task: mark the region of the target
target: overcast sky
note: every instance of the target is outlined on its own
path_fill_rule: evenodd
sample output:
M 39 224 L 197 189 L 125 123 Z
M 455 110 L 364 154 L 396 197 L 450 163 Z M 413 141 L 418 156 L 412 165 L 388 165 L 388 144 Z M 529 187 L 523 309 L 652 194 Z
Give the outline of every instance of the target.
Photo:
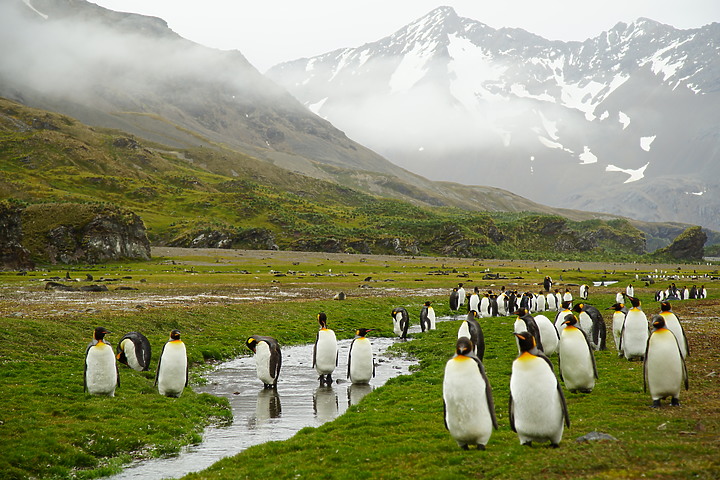
M 611 28 L 619 22 L 629 23 L 642 16 L 683 29 L 695 28 L 714 22 L 720 22 L 720 0 L 406 0 L 257 0 L 251 1 L 221 0 L 90 0 L 109 9 L 156 16 L 166 20 L 171 29 L 186 38 L 209 47 L 239 50 L 261 72 L 280 62 L 318 55 L 343 47 L 356 47 L 383 38 L 441 5 L 451 5 L 460 16 L 474 19 L 495 28 L 518 27 L 551 40 L 585 40 Z

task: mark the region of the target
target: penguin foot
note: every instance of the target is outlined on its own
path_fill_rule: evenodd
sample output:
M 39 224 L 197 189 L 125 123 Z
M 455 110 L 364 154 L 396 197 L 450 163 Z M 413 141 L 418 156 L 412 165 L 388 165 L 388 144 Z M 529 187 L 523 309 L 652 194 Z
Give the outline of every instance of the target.
M 463 450 L 469 450 L 469 446 L 466 444 L 464 445 L 462 445 L 461 448 Z
M 525 446 L 532 447 L 532 441 L 526 441 L 528 442 L 522 443 L 522 446 Z
M 484 451 L 486 450 L 486 446 L 482 444 L 477 444 L 477 450 Z
M 680 403 L 678 398 L 672 398 L 671 402 L 671 406 L 680 406 Z
M 651 408 L 660 408 L 660 400 L 658 399 L 659 400 L 654 400 L 651 406 Z
M 550 448 L 556 449 L 554 448 L 559 448 L 559 444 L 557 443 L 552 443 L 550 444 Z

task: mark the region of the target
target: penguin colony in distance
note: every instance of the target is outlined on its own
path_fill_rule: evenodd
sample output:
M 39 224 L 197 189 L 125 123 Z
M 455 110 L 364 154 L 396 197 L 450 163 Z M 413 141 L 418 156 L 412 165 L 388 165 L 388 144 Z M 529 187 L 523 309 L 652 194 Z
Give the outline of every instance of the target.
M 498 428 L 495 412 L 491 386 L 488 380 L 481 360 L 473 353 L 474 347 L 469 338 L 462 337 L 457 340 L 455 354 L 446 364 L 443 381 L 444 425 L 461 448 L 468 450 L 470 445 L 475 445 L 479 450 L 484 450 L 493 430 Z
M 159 394 L 171 397 L 179 397 L 188 383 L 188 365 L 186 347 L 184 343 L 180 338 L 180 331 L 176 329 L 171 331 L 169 340 L 163 347 L 158 364 L 155 381 Z
M 560 339 L 558 363 L 561 378 L 568 390 L 574 393 L 578 391 L 589 394 L 595 386 L 595 380 L 598 376 L 593 350 L 584 331 L 577 327 L 577 319 L 574 315 L 568 314 L 563 322 L 564 326 L 560 333 Z
M 324 385 L 328 386 L 332 385 L 333 381 L 331 376 L 337 365 L 338 361 L 338 351 L 336 335 L 334 331 L 327 328 L 327 318 L 326 313 L 322 312 L 317 315 L 319 326 L 320 326 L 313 349 L 313 366 L 319 374 L 320 387 Z
M 151 358 L 151 346 L 147 338 L 142 334 L 138 332 L 129 332 L 123 336 L 118 344 L 116 357 L 119 362 L 124 364 L 137 371 L 148 371 Z
M 391 314 L 393 322 L 393 329 L 395 334 L 399 337 L 405 339 L 407 338 L 407 336 L 409 325 L 409 315 L 407 311 L 404 307 L 397 307 L 392 310 Z
M 644 391 L 649 390 L 652 400 L 652 407 L 660 407 L 660 402 L 663 398 L 670 397 L 672 406 L 679 406 L 679 395 L 683 385 L 687 391 L 689 384 L 686 366 L 677 340 L 674 334 L 667 328 L 665 320 L 662 315 L 655 315 L 652 320 L 653 330 L 647 343 L 643 366 L 644 376 Z
M 366 336 L 372 329 L 361 328 L 356 331 L 356 335 L 351 343 L 348 356 L 348 362 L 347 376 L 353 384 L 367 384 L 375 375 L 375 367 L 371 342 Z
M 257 378 L 262 381 L 265 389 L 276 389 L 279 375 L 282 363 L 282 358 L 280 346 L 277 340 L 268 336 L 263 336 L 253 335 L 247 339 L 246 345 L 255 355 Z
M 103 327 L 95 328 L 92 342 L 87 346 L 85 355 L 84 376 L 84 391 L 94 395 L 104 395 L 113 397 L 116 389 L 119 385 L 119 378 L 118 369 L 112 346 L 105 342 L 105 335 L 112 333 Z
M 557 448 L 562 438 L 564 426 L 570 427 L 570 420 L 564 395 L 549 358 L 537 349 L 534 338 L 529 332 L 515 333 L 521 350 L 519 356 L 513 361 L 510 380 L 509 417 L 511 429 L 517 433 L 521 444 L 531 446 L 533 442 L 542 442 L 549 441 L 552 447 Z

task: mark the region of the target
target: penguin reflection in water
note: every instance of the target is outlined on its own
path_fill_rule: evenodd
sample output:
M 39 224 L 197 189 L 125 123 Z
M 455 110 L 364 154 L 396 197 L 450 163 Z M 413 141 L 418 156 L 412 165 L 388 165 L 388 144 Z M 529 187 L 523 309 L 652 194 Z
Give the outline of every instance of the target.
M 119 386 L 119 379 L 118 370 L 113 348 L 110 344 L 105 342 L 105 335 L 110 334 L 108 330 L 103 327 L 97 327 L 94 331 L 93 339 L 86 349 L 84 371 L 84 391 L 94 395 L 103 395 L 114 397 L 116 387 Z
M 281 350 L 279 344 L 276 339 L 268 336 L 263 336 L 253 335 L 247 339 L 246 345 L 255 355 L 257 378 L 262 381 L 265 389 L 276 389 L 282 362 Z
M 180 331 L 175 329 L 170 332 L 170 338 L 163 347 L 158 364 L 155 382 L 160 394 L 170 397 L 179 397 L 188 383 L 188 367 L 186 348 L 185 344 L 180 338 Z
M 331 376 L 337 365 L 338 361 L 338 352 L 336 335 L 333 330 L 327 328 L 327 317 L 325 313 L 321 312 L 317 317 L 320 328 L 317 334 L 316 340 L 313 349 L 313 366 L 319 375 L 320 386 L 331 386 L 333 381 Z
M 488 381 L 482 362 L 474 353 L 474 347 L 471 340 L 465 336 L 457 339 L 456 348 L 456 354 L 446 363 L 443 384 L 444 423 L 450 434 L 460 447 L 466 450 L 472 445 L 476 445 L 479 450 L 484 450 L 493 430 L 498 428 L 494 407 L 491 387 Z
M 661 399 L 671 396 L 671 406 L 679 406 L 679 396 L 682 386 L 687 390 L 689 387 L 688 376 L 685 362 L 676 337 L 667 327 L 664 317 L 660 315 L 654 315 L 652 319 L 653 331 L 648 340 L 644 360 L 644 391 L 649 390 L 653 401 L 652 407 L 659 408 Z
M 366 336 L 372 329 L 361 328 L 356 331 L 356 335 L 351 343 L 348 356 L 348 365 L 347 376 L 351 381 L 352 384 L 368 384 L 375 375 L 375 368 L 371 342 Z
M 151 346 L 147 338 L 142 334 L 138 332 L 129 332 L 123 336 L 118 344 L 116 357 L 119 362 L 124 364 L 137 371 L 148 371 L 151 357 Z
M 513 334 L 519 339 L 520 355 L 513 361 L 510 382 L 509 417 L 511 429 L 517 433 L 521 444 L 531 446 L 533 441 L 539 442 L 548 441 L 553 448 L 557 448 L 562 438 L 564 426 L 570 427 L 570 423 L 566 401 L 550 360 L 536 348 L 533 336 L 528 332 Z

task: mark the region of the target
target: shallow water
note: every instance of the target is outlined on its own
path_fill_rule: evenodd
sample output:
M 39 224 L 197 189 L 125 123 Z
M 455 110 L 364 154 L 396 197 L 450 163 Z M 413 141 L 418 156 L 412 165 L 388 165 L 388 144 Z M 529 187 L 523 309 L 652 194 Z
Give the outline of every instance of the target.
M 276 390 L 265 390 L 256 376 L 254 357 L 242 357 L 223 363 L 206 376 L 208 383 L 194 390 L 229 398 L 234 418 L 231 426 L 206 428 L 201 444 L 185 447 L 178 456 L 140 461 L 114 476 L 105 478 L 112 480 L 177 478 L 206 468 L 225 457 L 234 455 L 251 446 L 269 441 L 286 440 L 305 427 L 317 427 L 336 418 L 374 389 L 384 384 L 389 378 L 408 373 L 413 360 L 400 357 L 389 357 L 386 353 L 387 347 L 401 340 L 396 338 L 370 338 L 372 343 L 376 364 L 376 375 L 368 385 L 352 385 L 346 379 L 348 350 L 351 340 L 339 340 L 339 364 L 333 375 L 335 382 L 332 387 L 319 387 L 318 375 L 312 365 L 312 344 L 282 348 L 283 362 Z M 419 331 L 419 326 L 409 330 Z

